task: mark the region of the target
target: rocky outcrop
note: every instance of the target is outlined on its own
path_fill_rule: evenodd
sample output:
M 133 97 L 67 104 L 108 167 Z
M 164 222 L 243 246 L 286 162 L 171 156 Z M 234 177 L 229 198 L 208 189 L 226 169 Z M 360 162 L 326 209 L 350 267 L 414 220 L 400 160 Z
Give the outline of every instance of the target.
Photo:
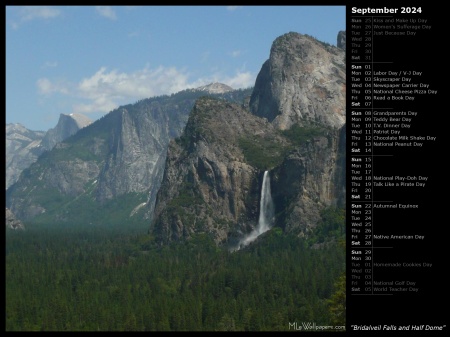
M 345 97 L 346 93 L 345 66 L 345 52 L 341 49 L 320 42 L 309 36 L 291 32 L 277 38 L 271 48 L 269 60 L 264 63 L 257 77 L 253 93 L 250 102 L 250 109 L 255 115 L 263 117 L 280 129 L 285 130 L 296 124 L 304 126 L 311 125 L 319 125 L 339 129 L 345 122 Z
M 209 233 L 219 245 L 250 231 L 256 224 L 255 220 L 258 208 L 260 182 L 262 178 L 260 170 L 246 160 L 241 141 L 250 135 L 256 135 L 262 139 L 269 138 L 274 143 L 286 145 L 286 140 L 276 134 L 275 130 L 267 121 L 254 116 L 238 105 L 208 98 L 201 98 L 196 102 L 182 138 L 170 142 L 162 186 L 158 194 L 152 228 L 161 243 L 188 238 L 195 233 Z
M 345 203 L 345 130 L 325 129 L 322 135 L 312 137 L 301 145 L 296 145 L 281 134 L 267 121 L 251 115 L 245 110 L 235 106 L 224 107 L 221 102 L 201 100 L 197 102 L 182 138 L 170 143 L 163 182 L 157 198 L 154 221 L 151 228 L 160 243 L 187 239 L 197 233 L 207 233 L 219 244 L 226 244 L 233 247 L 257 226 L 262 181 L 264 169 L 255 164 L 246 154 L 242 141 L 250 134 L 259 135 L 274 145 L 287 155 L 275 166 L 270 168 L 272 195 L 275 205 L 275 225 L 290 233 L 301 236 L 308 235 L 321 219 L 320 211 L 329 206 L 343 207 Z
M 337 40 L 337 47 L 343 49 L 345 52 L 346 48 L 346 31 L 341 31 L 338 33 Z
M 17 220 L 13 213 L 7 208 L 6 207 L 5 215 L 6 221 L 5 219 L 7 229 L 20 230 L 24 230 L 25 228 L 21 221 Z

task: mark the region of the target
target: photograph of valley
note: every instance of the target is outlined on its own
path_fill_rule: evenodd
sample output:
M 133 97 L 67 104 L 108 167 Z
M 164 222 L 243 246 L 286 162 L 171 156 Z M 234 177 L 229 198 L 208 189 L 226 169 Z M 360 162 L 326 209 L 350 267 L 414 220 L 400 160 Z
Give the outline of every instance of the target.
M 6 144 L 5 331 L 344 331 L 346 323 L 345 237 L 346 233 L 346 43 L 345 6 L 6 6 Z

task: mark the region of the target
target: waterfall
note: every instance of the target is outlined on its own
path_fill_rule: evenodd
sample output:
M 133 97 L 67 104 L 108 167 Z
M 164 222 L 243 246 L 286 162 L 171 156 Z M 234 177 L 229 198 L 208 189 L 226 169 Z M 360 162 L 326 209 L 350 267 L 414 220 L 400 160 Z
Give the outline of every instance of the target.
M 267 231 L 271 228 L 273 224 L 274 214 L 274 207 L 271 195 L 270 180 L 269 172 L 265 170 L 261 189 L 260 206 L 259 217 L 257 226 L 254 230 L 241 240 L 238 249 L 247 245 L 256 239 L 260 235 Z
M 261 193 L 260 206 L 260 210 L 258 224 L 257 229 L 259 235 L 269 230 L 272 224 L 274 215 L 274 208 L 272 199 L 271 194 L 270 179 L 269 172 L 265 170 L 264 174 Z

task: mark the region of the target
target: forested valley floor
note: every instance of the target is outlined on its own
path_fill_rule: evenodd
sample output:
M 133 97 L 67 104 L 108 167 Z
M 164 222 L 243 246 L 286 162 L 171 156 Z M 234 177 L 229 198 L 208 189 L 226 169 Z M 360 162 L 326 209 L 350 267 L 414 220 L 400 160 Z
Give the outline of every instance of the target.
M 285 234 L 278 228 L 273 228 L 250 246 L 233 253 L 217 246 L 205 235 L 198 235 L 187 241 L 160 247 L 154 241 L 154 237 L 146 233 L 144 228 L 112 228 L 104 226 L 86 226 L 50 228 L 41 225 L 30 226 L 23 232 L 7 230 L 6 235 L 6 331 L 178 331 L 182 330 L 199 331 L 239 330 L 243 331 L 276 330 L 291 330 L 294 323 L 312 322 L 318 325 L 345 325 L 345 249 L 342 243 L 342 226 L 324 222 L 315 235 L 307 239 Z M 330 221 L 336 220 L 335 213 L 330 215 Z

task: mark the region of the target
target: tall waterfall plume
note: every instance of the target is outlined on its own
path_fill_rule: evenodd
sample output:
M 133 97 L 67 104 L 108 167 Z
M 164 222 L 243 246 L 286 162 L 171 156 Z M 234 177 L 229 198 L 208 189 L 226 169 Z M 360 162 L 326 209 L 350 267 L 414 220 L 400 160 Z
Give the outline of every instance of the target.
M 258 236 L 267 231 L 272 227 L 274 219 L 274 207 L 271 195 L 270 179 L 269 172 L 265 170 L 261 190 L 260 205 L 260 209 L 258 223 L 256 228 L 239 242 L 239 249 L 247 245 L 256 239 Z

